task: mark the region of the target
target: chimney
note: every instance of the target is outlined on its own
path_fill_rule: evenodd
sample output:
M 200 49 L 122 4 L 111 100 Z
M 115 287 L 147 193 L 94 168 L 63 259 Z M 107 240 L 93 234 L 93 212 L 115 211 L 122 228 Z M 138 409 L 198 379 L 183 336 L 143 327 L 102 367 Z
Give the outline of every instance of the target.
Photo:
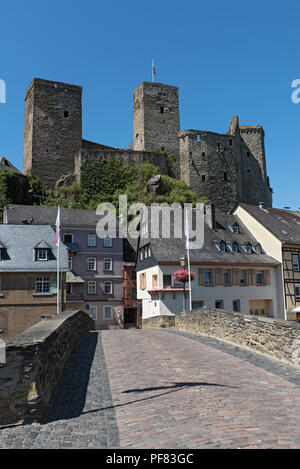
M 212 204 L 206 204 L 205 207 L 205 221 L 207 224 L 211 229 L 215 229 L 216 224 L 215 221 L 215 206 Z

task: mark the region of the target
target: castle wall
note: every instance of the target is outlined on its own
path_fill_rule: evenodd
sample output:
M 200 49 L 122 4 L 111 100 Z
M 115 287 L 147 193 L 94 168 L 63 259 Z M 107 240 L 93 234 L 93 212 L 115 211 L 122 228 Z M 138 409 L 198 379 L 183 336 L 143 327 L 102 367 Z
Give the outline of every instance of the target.
M 75 158 L 75 171 L 76 179 L 79 180 L 80 178 L 80 171 L 81 165 L 86 157 L 92 162 L 96 161 L 96 159 L 101 158 L 106 160 L 120 158 L 126 166 L 133 164 L 142 164 L 148 162 L 158 167 L 161 174 L 168 175 L 168 168 L 167 159 L 166 155 L 160 153 L 129 150 L 115 149 L 108 150 L 87 149 L 83 149 L 79 152 L 78 152 Z
M 82 118 L 81 99 L 82 87 L 45 80 L 34 79 L 31 84 L 25 96 L 25 126 L 23 164 L 23 171 L 25 175 L 31 167 L 35 175 L 39 176 L 44 183 L 53 188 L 57 180 L 64 174 L 74 172 L 74 157 L 81 147 L 82 134 L 81 136 Z

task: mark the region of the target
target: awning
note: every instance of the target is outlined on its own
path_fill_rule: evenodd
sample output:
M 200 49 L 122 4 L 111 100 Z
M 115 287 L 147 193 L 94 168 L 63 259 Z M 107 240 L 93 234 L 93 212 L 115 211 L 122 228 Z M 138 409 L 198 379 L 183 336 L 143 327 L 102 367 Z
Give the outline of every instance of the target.
M 297 307 L 290 312 L 295 312 L 295 313 L 299 312 L 300 314 L 300 306 L 298 307 Z
M 66 274 L 66 282 L 69 283 L 85 283 L 85 279 L 84 281 L 80 276 L 76 276 L 72 271 L 68 271 Z

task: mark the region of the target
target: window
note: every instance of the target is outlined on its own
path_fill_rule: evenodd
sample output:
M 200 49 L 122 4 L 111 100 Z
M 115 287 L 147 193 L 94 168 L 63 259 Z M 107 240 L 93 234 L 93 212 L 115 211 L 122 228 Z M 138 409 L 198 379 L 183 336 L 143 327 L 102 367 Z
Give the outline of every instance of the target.
M 201 142 L 201 135 L 199 134 L 197 134 L 197 142 Z
M 87 270 L 91 271 L 95 271 L 96 269 L 96 257 L 88 257 L 87 260 Z
M 150 245 L 148 245 L 144 247 L 144 257 L 145 259 L 150 257 L 151 255 Z
M 249 243 L 245 244 L 243 247 L 245 252 L 249 254 L 253 253 L 252 252 L 252 245 Z
M 69 257 L 68 260 L 68 266 L 69 270 L 72 270 L 72 257 Z
M 228 142 L 230 147 L 231 146 L 233 145 L 233 140 L 230 138 Z
M 135 288 L 131 288 L 131 298 L 137 298 L 137 289 Z
M 88 312 L 90 316 L 93 320 L 97 320 L 97 305 L 90 305 L 90 308 Z
M 63 236 L 63 242 L 66 243 L 73 243 L 73 234 L 69 233 L 65 233 Z
M 140 276 L 140 289 L 144 290 L 146 287 L 146 273 L 141 273 Z
M 300 302 L 300 283 L 296 284 L 295 285 L 295 297 L 297 302 Z
M 264 285 L 264 277 L 263 272 L 256 272 L 256 285 Z
M 238 244 L 237 242 L 233 242 L 232 245 L 232 252 L 238 253 L 239 251 Z
M 235 224 L 230 225 L 230 230 L 234 233 L 240 233 L 239 225 L 237 223 L 233 223 Z
M 299 272 L 300 270 L 299 259 L 299 255 L 297 254 L 293 254 L 292 257 L 293 267 L 293 271 L 295 272 Z
M 112 259 L 110 258 L 105 258 L 104 261 L 104 270 L 112 270 Z
M 228 181 L 228 179 L 227 172 L 224 172 L 223 179 L 224 177 L 224 181 Z
M 141 234 L 143 235 L 147 235 L 148 231 L 148 229 L 147 222 L 143 222 L 142 225 Z
M 104 238 L 104 244 L 103 242 L 104 247 L 112 247 L 112 238 L 111 238 L 107 236 L 108 237 Z
M 50 291 L 50 281 L 49 277 L 41 277 L 36 279 L 36 293 L 49 293 Z
M 88 234 L 88 246 L 91 247 L 96 247 L 96 235 L 94 234 Z
M 193 311 L 195 309 L 203 308 L 204 306 L 204 300 L 201 300 L 197 301 L 192 301 L 192 307 Z
M 158 278 L 157 273 L 156 275 L 152 275 L 152 288 L 153 290 L 157 289 L 158 285 Z
M 221 148 L 220 143 L 217 143 L 217 150 L 220 150 Z
M 206 179 L 205 175 L 202 175 L 202 181 L 205 181 L 205 177 Z
M 87 284 L 87 293 L 90 294 L 96 294 L 96 281 L 88 281 Z
M 106 305 L 108 306 L 103 306 L 103 319 L 105 320 L 109 320 L 113 319 L 113 307 L 110 305 Z
M 224 273 L 224 285 L 231 285 L 231 274 L 230 270 L 225 270 Z
M 241 270 L 240 273 L 240 285 L 243 286 L 247 285 L 247 275 L 245 270 Z
M 64 111 L 64 117 L 68 118 L 69 116 L 69 112 L 68 111 Z
M 204 271 L 204 285 L 212 285 L 213 281 L 213 277 L 212 272 L 211 270 L 206 270 L 208 271 Z
M 241 311 L 240 306 L 240 300 L 233 300 L 233 311 L 235 312 L 239 312 Z
M 107 294 L 112 294 L 112 282 L 110 281 L 104 281 L 104 293 Z
M 144 257 L 143 254 L 143 249 L 140 249 L 140 260 L 142 261 Z
M 48 253 L 47 249 L 38 249 L 37 252 L 37 260 L 42 261 L 47 261 L 48 259 Z
M 226 243 L 223 241 L 221 241 L 218 246 L 219 251 L 223 253 L 226 252 Z
M 131 269 L 130 276 L 131 274 L 131 279 L 134 280 L 136 280 L 136 271 L 132 270 Z
M 223 300 L 216 300 L 215 303 L 215 308 L 218 309 L 224 309 L 224 304 Z
M 160 108 L 160 113 L 164 114 L 162 113 L 164 113 L 164 108 L 162 105 Z
M 163 288 L 168 287 L 172 285 L 172 275 L 165 274 L 164 276 L 163 274 Z

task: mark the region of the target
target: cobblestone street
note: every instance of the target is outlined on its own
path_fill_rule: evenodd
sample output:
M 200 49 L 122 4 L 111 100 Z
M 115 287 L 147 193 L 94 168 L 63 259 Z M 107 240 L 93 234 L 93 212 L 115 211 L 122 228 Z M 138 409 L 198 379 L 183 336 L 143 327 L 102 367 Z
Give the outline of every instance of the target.
M 215 340 L 173 330 L 142 330 L 131 329 L 90 332 L 67 369 L 48 420 L 42 423 L 20 424 L 0 428 L 0 448 L 165 448 L 300 448 L 300 369 L 286 365 L 267 357 Z

